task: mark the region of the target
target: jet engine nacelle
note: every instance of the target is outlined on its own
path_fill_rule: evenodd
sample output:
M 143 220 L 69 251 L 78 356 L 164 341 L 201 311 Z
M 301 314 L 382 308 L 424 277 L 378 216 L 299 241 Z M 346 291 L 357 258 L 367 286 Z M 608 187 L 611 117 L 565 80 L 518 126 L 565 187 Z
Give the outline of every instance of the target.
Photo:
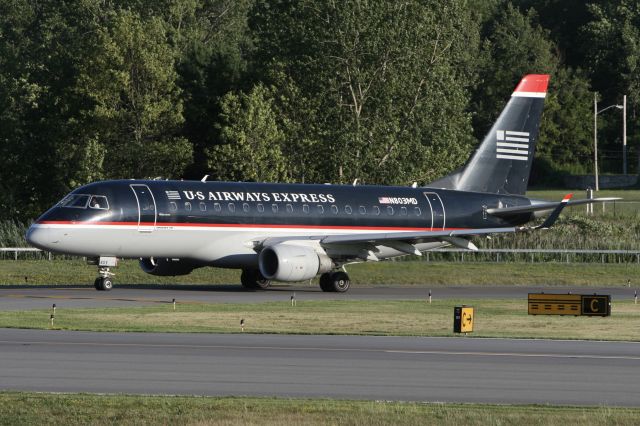
M 325 254 L 319 253 L 311 247 L 282 244 L 278 244 L 264 248 L 260 253 L 259 258 L 259 267 L 260 271 L 264 277 L 271 280 L 284 281 L 298 281 L 310 279 L 314 277 L 318 274 L 330 271 L 333 267 L 333 263 L 329 257 Z
M 158 276 L 171 276 L 186 275 L 192 272 L 195 267 L 192 263 L 180 259 L 160 258 L 141 258 L 139 263 L 142 270 L 147 273 Z

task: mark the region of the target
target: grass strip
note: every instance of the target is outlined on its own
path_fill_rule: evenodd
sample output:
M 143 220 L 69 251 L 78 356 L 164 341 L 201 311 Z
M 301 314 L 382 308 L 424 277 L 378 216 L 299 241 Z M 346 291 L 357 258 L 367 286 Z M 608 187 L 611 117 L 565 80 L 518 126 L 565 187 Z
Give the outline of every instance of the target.
M 180 424 L 191 425 L 303 425 L 464 425 L 545 425 L 552 424 L 585 425 L 599 424 L 636 425 L 640 414 L 640 409 L 632 408 L 555 406 L 547 405 L 490 405 L 468 404 L 414 403 L 375 401 L 344 401 L 340 400 L 264 398 L 145 396 L 31 393 L 5 392 L 0 394 L 0 425 L 64 424 L 69 425 L 112 425 Z
M 630 280 L 632 286 L 640 286 L 640 263 L 576 263 L 554 262 L 537 263 L 459 262 L 393 261 L 352 264 L 347 267 L 353 285 L 416 285 L 428 287 L 451 285 L 551 285 L 600 286 L 624 286 Z M 85 285 L 91 287 L 97 275 L 96 267 L 79 260 L 2 260 L 0 264 L 0 285 Z M 118 268 L 114 268 L 116 285 L 171 285 L 178 284 L 205 285 L 240 284 L 240 271 L 216 268 L 201 268 L 186 276 L 174 277 L 160 277 L 147 274 L 140 269 L 136 260 L 120 261 Z M 317 278 L 310 284 L 317 286 Z
M 573 339 L 640 341 L 640 306 L 630 301 L 612 301 L 612 315 L 608 317 L 537 316 L 527 315 L 527 300 L 439 300 L 435 300 L 431 305 L 426 300 L 394 301 L 297 301 L 297 306 L 292 307 L 288 299 L 281 302 L 238 304 L 178 304 L 175 312 L 171 303 L 156 304 L 152 306 L 91 309 L 65 309 L 63 303 L 58 301 L 53 329 L 122 332 L 176 332 L 241 333 L 240 320 L 244 319 L 244 332 L 253 333 L 286 334 L 394 335 L 405 336 L 453 336 L 453 306 L 464 304 L 475 307 L 474 331 L 471 335 L 477 337 Z M 29 311 L 0 312 L 0 327 L 50 329 L 50 310 L 33 310 Z

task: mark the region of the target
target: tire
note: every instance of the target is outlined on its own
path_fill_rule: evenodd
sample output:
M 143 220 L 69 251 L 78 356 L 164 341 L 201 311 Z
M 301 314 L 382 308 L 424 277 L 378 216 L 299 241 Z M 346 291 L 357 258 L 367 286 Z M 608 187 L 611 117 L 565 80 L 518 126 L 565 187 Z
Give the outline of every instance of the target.
M 101 278 L 96 278 L 94 282 L 94 286 L 96 290 L 101 291 L 102 291 L 102 287 Z
M 337 292 L 345 292 L 349 289 L 350 285 L 350 280 L 348 275 L 345 272 L 339 271 L 331 274 L 331 281 L 332 291 Z
M 111 278 L 103 278 L 102 281 L 101 286 L 103 291 L 110 291 L 113 287 L 113 282 Z
M 320 277 L 319 283 L 320 287 L 323 292 L 332 292 L 332 284 L 331 273 L 323 273 Z
M 241 283 L 244 288 L 252 290 L 262 290 L 267 289 L 270 285 L 270 280 L 263 277 L 261 273 L 257 270 L 243 270 L 241 276 Z
M 240 278 L 242 286 L 246 289 L 251 290 L 255 290 L 256 288 L 256 284 L 252 277 L 251 271 L 247 270 L 242 270 L 241 276 Z

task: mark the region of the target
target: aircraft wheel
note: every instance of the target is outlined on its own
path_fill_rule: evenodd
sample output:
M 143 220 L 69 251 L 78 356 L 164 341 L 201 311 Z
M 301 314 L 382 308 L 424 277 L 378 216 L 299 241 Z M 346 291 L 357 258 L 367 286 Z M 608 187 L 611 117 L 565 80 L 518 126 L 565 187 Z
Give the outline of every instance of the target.
M 111 278 L 103 278 L 102 281 L 102 290 L 105 291 L 110 291 L 113 287 L 113 282 Z
M 258 270 L 246 270 L 246 269 L 242 271 L 241 278 L 241 283 L 245 288 L 253 290 L 260 289 L 264 290 L 268 288 L 270 284 L 270 280 L 266 279 Z
M 332 288 L 331 273 L 323 273 L 320 277 L 319 283 L 320 287 L 323 292 L 329 292 L 333 291 Z
M 339 271 L 334 272 L 322 274 L 320 278 L 320 285 L 321 289 L 325 292 L 345 292 L 349 289 L 350 285 L 350 280 L 348 276 L 345 272 Z
M 331 274 L 331 279 L 332 291 L 337 292 L 345 292 L 349 289 L 350 285 L 350 280 L 348 275 L 345 272 L 339 271 Z
M 97 290 L 102 291 L 108 291 L 112 289 L 113 287 L 113 282 L 111 278 L 107 278 L 99 277 L 94 282 L 94 286 Z

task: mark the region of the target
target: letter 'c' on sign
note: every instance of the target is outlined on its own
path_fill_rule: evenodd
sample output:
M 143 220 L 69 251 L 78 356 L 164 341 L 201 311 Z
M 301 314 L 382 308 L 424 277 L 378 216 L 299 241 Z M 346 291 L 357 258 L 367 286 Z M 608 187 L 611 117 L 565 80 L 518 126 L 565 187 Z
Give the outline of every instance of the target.
M 590 305 L 591 311 L 594 312 L 598 312 L 598 310 L 597 299 L 592 299 Z

